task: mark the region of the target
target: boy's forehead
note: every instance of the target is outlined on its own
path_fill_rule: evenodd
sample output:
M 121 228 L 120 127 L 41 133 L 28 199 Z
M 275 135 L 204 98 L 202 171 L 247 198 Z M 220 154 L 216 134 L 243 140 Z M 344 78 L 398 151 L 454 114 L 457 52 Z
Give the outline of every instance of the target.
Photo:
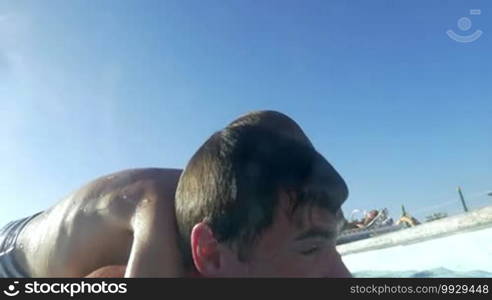
M 287 215 L 288 219 L 297 227 L 304 227 L 309 226 L 313 223 L 323 225 L 318 223 L 323 223 L 327 226 L 332 224 L 335 225 L 344 220 L 344 217 L 341 209 L 338 209 L 336 213 L 334 214 L 329 210 L 314 204 L 304 204 L 297 207 L 293 210 L 295 203 L 295 197 L 297 196 L 295 192 L 291 191 L 280 190 L 279 210 Z
M 289 223 L 298 229 L 303 229 L 311 227 L 331 227 L 336 226 L 340 219 L 340 213 L 334 214 L 327 209 L 314 205 L 307 204 L 298 206 L 293 210 L 292 202 L 289 199 L 284 192 L 284 197 L 280 196 L 279 211 L 285 216 Z
M 327 209 L 318 206 L 310 205 L 303 205 L 305 206 L 298 207 L 292 216 L 291 220 L 294 226 L 300 229 L 303 229 L 311 227 L 332 227 L 337 225 L 337 216 L 332 213 Z

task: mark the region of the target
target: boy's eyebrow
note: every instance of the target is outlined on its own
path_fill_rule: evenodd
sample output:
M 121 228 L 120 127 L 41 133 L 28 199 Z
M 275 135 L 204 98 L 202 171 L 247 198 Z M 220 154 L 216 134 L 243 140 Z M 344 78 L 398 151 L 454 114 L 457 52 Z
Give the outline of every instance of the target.
M 323 229 L 319 228 L 312 228 L 298 235 L 295 239 L 295 241 L 306 240 L 304 239 L 315 238 L 332 239 L 336 238 L 337 234 L 336 231 Z

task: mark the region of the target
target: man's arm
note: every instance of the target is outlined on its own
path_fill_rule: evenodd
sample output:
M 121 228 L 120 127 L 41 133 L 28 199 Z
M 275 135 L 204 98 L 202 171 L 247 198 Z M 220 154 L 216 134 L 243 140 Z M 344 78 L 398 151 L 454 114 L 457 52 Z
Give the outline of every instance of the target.
M 123 278 L 125 273 L 126 266 L 122 265 L 112 265 L 108 266 L 102 267 L 96 270 L 85 276 L 83 277 L 88 278 Z
M 174 207 L 174 189 L 170 189 L 163 186 L 158 186 L 153 189 L 147 190 L 140 202 L 130 223 L 133 231 L 133 241 L 129 259 L 125 274 L 125 277 L 184 277 L 184 270 L 182 264 L 182 260 L 177 241 L 177 228 Z

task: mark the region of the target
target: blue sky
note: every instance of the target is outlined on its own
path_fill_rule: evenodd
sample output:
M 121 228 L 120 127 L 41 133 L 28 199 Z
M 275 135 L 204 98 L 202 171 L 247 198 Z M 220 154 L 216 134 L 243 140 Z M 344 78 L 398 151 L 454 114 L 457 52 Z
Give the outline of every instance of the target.
M 492 59 L 492 4 L 488 1 L 130 1 L 11 1 L 0 1 L 0 196 L 0 223 L 31 214 L 50 206 L 72 191 L 93 178 L 122 169 L 137 167 L 183 167 L 197 148 L 210 135 L 238 116 L 252 110 L 272 109 L 287 113 L 302 126 L 317 148 L 345 178 L 350 188 L 350 196 L 343 208 L 347 215 L 353 210 L 388 207 L 391 214 L 398 216 L 401 203 L 421 218 L 429 212 L 422 209 L 433 205 L 435 210 L 459 210 L 456 186 L 461 185 L 467 198 L 482 204 L 492 202 L 483 192 L 492 190 Z M 445 32 L 450 29 L 465 36 L 480 28 L 484 34 L 473 43 L 460 43 L 450 39 Z M 467 32 L 459 31 L 457 19 L 467 16 L 474 24 Z M 470 9 L 481 9 L 481 15 L 470 15 Z

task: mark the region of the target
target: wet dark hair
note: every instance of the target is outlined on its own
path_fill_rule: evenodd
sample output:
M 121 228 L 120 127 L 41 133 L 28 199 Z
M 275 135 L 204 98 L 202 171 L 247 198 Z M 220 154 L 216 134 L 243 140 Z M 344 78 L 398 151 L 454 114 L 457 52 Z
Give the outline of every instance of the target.
M 246 260 L 248 251 L 264 230 L 271 226 L 278 206 L 280 188 L 295 194 L 290 203 L 293 211 L 299 206 L 313 205 L 327 209 L 335 214 L 347 197 L 348 190 L 344 181 L 337 172 L 314 148 L 297 124 L 287 116 L 277 112 L 264 111 L 249 114 L 238 119 L 222 130 L 213 134 L 196 152 L 181 175 L 176 193 L 176 214 L 185 266 L 189 269 L 192 265 L 190 234 L 194 226 L 203 221 L 209 225 L 217 241 L 237 247 L 239 260 Z

